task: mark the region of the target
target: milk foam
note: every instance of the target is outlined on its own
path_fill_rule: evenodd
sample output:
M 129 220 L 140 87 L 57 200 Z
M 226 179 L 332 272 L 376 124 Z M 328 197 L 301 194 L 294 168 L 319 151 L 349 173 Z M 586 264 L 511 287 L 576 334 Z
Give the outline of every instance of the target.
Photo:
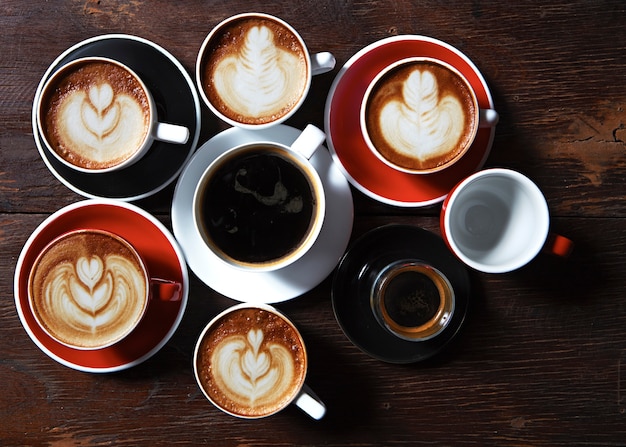
M 379 124 L 384 138 L 398 153 L 424 161 L 434 157 L 443 155 L 455 148 L 463 134 L 466 121 L 462 105 L 458 99 L 449 95 L 440 97 L 438 84 L 435 76 L 428 70 L 415 69 L 406 80 L 402 88 L 402 100 L 393 100 L 386 104 L 381 111 L 379 118 Z
M 143 273 L 129 260 L 117 255 L 110 255 L 104 258 L 96 256 L 79 258 L 76 262 L 61 262 L 52 268 L 42 284 L 43 301 L 39 313 L 47 329 L 59 339 L 67 343 L 85 347 L 93 347 L 113 341 L 126 332 L 129 326 L 134 324 L 141 316 L 145 299 L 145 279 Z
M 214 74 L 215 89 L 225 103 L 236 113 L 246 117 L 259 118 L 284 113 L 284 109 L 292 107 L 298 100 L 304 88 L 302 71 L 294 68 L 303 64 L 297 56 L 275 45 L 273 32 L 266 26 L 256 26 L 249 29 L 246 35 L 245 41 L 238 53 L 227 57 L 217 64 Z
M 93 164 L 98 167 L 118 164 L 133 155 L 141 146 L 147 132 L 147 122 L 142 106 L 132 96 L 122 93 L 116 93 L 110 84 L 104 82 L 84 90 L 73 90 L 63 98 L 55 124 L 61 142 L 70 157 L 74 156 L 85 160 L 86 164 Z
M 296 375 L 296 367 L 293 357 L 286 347 L 277 343 L 264 343 L 264 334 L 262 329 L 251 329 L 246 336 L 240 335 L 233 335 L 224 339 L 215 347 L 211 360 L 213 366 L 212 371 L 215 380 L 219 387 L 226 397 L 239 405 L 252 408 L 260 407 L 268 405 L 274 406 L 284 400 L 292 386 L 293 381 Z

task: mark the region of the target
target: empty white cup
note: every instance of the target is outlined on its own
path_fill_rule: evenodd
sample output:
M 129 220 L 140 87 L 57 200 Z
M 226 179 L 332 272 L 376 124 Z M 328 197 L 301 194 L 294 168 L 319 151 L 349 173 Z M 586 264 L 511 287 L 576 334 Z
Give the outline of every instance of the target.
M 449 194 L 443 204 L 441 215 L 441 230 L 445 241 L 456 256 L 467 265 L 479 271 L 490 273 L 502 273 L 515 270 L 527 264 L 542 250 L 558 255 L 567 256 L 571 251 L 573 244 L 570 240 L 562 236 L 549 233 L 550 219 L 547 203 L 541 191 L 530 179 L 518 172 L 508 169 L 494 168 L 477 172 L 459 183 Z

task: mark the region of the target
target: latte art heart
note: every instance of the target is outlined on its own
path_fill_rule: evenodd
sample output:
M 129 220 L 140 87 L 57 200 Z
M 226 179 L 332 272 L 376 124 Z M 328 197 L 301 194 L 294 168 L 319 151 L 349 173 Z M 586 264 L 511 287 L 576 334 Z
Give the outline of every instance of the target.
M 456 145 L 463 134 L 465 125 L 465 115 L 461 103 L 453 96 L 440 96 L 437 80 L 430 71 L 416 69 L 408 78 L 403 85 L 401 101 L 391 101 L 382 110 L 379 117 L 382 133 L 387 142 L 400 153 L 423 160 L 444 154 Z
M 141 150 L 149 132 L 152 119 L 152 104 L 148 93 L 141 82 L 134 74 L 124 67 L 106 59 L 87 59 L 71 64 L 55 73 L 45 88 L 40 108 L 40 118 L 42 130 L 51 149 L 61 158 L 77 168 L 90 170 L 111 168 L 124 162 Z
M 104 270 L 104 266 L 101 258 L 95 256 L 89 259 L 84 257 L 79 258 L 77 262 L 77 275 L 81 282 L 86 285 L 89 289 L 93 289 L 100 280 Z
M 293 358 L 288 349 L 282 345 L 275 343 L 264 343 L 264 332 L 260 329 L 251 329 L 246 336 L 234 335 L 223 340 L 215 349 L 212 358 L 214 378 L 226 396 L 235 403 L 253 408 L 273 403 L 290 389 L 295 375 L 295 367 Z
M 88 94 L 88 101 L 82 101 L 81 106 L 81 119 L 86 129 L 99 140 L 101 140 L 111 133 L 119 125 L 119 121 L 121 117 L 121 109 L 119 103 L 114 101 L 113 92 L 111 86 L 107 84 L 91 87 Z
M 256 118 L 280 113 L 285 109 L 289 109 L 298 99 L 302 90 L 301 83 L 302 77 L 298 70 L 293 69 L 302 63 L 297 56 L 277 46 L 274 41 L 274 36 L 271 30 L 264 26 L 257 26 L 249 30 L 239 53 L 223 59 L 216 67 L 214 75 L 215 88 L 224 101 L 235 113 Z

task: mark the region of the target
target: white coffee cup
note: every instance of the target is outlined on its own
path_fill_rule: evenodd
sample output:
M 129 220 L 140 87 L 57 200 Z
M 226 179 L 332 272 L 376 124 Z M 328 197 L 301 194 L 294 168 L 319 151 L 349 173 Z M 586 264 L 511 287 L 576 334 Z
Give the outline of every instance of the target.
M 225 310 L 216 316 L 206 325 L 196 344 L 193 361 L 194 373 L 198 385 L 207 399 L 220 410 L 230 415 L 245 419 L 257 419 L 274 415 L 293 403 L 315 420 L 322 419 L 326 412 L 326 406 L 305 383 L 308 366 L 308 358 L 303 338 L 293 323 L 283 314 L 273 307 L 265 304 L 239 304 Z
M 460 71 L 446 62 L 431 57 L 411 57 L 396 61 L 382 69 L 370 82 L 363 97 L 360 108 L 360 126 L 362 135 L 370 151 L 384 163 L 396 170 L 412 174 L 429 174 L 448 168 L 461 159 L 471 146 L 480 127 L 492 127 L 496 125 L 499 117 L 494 109 L 481 109 L 472 85 Z
M 313 75 L 322 74 L 333 69 L 336 61 L 333 55 L 328 52 L 310 54 L 301 36 L 291 25 L 276 17 L 261 13 L 243 13 L 226 19 L 214 27 L 202 43 L 196 62 L 196 82 L 203 101 L 216 116 L 231 125 L 249 129 L 262 129 L 284 122 L 298 110 L 307 97 Z M 225 54 L 213 63 L 212 55 L 219 52 Z M 285 37 L 291 39 L 289 44 L 280 43 Z M 207 65 L 211 67 L 225 67 L 218 69 L 207 69 Z M 229 31 L 240 25 L 236 32 Z M 273 31 L 280 28 L 280 32 Z M 253 104 L 248 101 L 254 99 Z
M 308 125 L 290 146 L 273 141 L 257 141 L 235 146 L 217 157 L 204 171 L 195 189 L 193 201 L 193 215 L 196 230 L 212 253 L 230 266 L 256 272 L 276 270 L 287 266 L 301 258 L 315 243 L 323 225 L 326 208 L 326 202 L 323 184 L 315 168 L 309 160 L 324 141 L 326 135 L 314 125 Z
M 77 171 L 89 173 L 103 173 L 122 169 L 135 163 L 147 153 L 155 140 L 184 145 L 189 137 L 189 130 L 181 125 L 159 122 L 156 104 L 151 93 L 139 76 L 130 67 L 113 59 L 101 57 L 86 57 L 71 61 L 54 72 L 45 83 L 37 104 L 37 122 L 39 133 L 49 151 L 63 164 Z M 51 127 L 64 127 L 64 136 L 56 137 L 59 132 Z M 97 72 L 111 74 L 107 77 L 99 76 Z M 54 117 L 50 116 L 52 110 L 58 110 Z M 54 96 L 57 91 L 62 94 Z M 136 93 L 130 94 L 130 89 Z
M 461 181 L 449 194 L 443 204 L 440 219 L 441 231 L 445 241 L 454 254 L 467 265 L 479 271 L 490 273 L 502 273 L 515 270 L 525 265 L 537 256 L 542 250 L 561 256 L 568 256 L 573 247 L 573 243 L 565 237 L 550 233 L 550 220 L 547 202 L 539 188 L 528 178 L 521 173 L 508 169 L 494 168 L 480 171 Z

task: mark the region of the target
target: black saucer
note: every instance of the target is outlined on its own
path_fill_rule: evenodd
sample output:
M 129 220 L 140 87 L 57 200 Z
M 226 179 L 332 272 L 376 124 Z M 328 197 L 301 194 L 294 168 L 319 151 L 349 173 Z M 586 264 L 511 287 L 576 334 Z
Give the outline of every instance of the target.
M 100 36 L 80 42 L 58 57 L 51 65 L 43 77 L 37 91 L 33 105 L 33 129 L 37 146 L 44 161 L 52 173 L 64 184 L 81 195 L 92 198 L 110 198 L 124 200 L 138 200 L 152 195 L 166 187 L 176 179 L 196 148 L 200 132 L 201 113 L 199 99 L 193 83 L 183 66 L 168 52 L 150 41 L 130 35 L 113 34 Z M 174 144 L 155 141 L 148 153 L 138 162 L 122 170 L 99 174 L 82 173 L 66 166 L 51 154 L 40 137 L 37 128 L 35 107 L 43 85 L 48 78 L 63 65 L 79 57 L 101 56 L 118 60 L 133 69 L 142 79 L 151 92 L 157 106 L 159 121 L 183 125 L 190 130 L 190 138 L 186 144 Z
M 468 307 L 470 292 L 470 282 L 468 273 L 464 265 L 449 251 L 440 237 L 426 230 L 417 227 L 402 225 L 388 225 L 373 230 L 356 240 L 341 260 L 334 278 L 332 289 L 332 304 L 337 321 L 348 338 L 360 349 L 374 358 L 391 363 L 411 363 L 424 360 L 436 354 L 444 348 L 458 332 L 464 322 Z M 438 335 L 428 340 L 416 342 L 403 340 L 393 335 L 380 325 L 373 314 L 370 303 L 370 291 L 374 279 L 383 267 L 397 260 L 415 260 L 431 265 L 443 273 L 449 280 L 455 293 L 455 309 L 452 319 L 446 328 Z

